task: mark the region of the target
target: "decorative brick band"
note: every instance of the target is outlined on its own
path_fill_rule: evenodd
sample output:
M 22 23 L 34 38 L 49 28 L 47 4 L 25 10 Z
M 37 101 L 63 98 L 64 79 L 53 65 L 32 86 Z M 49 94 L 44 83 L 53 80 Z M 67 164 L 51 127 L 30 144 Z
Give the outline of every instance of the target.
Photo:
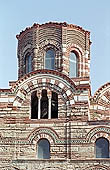
M 110 134 L 110 127 L 100 126 L 102 127 L 97 127 L 91 130 L 90 131 L 87 136 L 87 141 L 89 142 L 93 142 L 94 143 L 95 142 L 97 138 L 101 137 L 105 137 L 106 138 L 110 141 L 110 136 L 109 138 Z
M 19 83 L 15 85 L 19 85 L 14 87 L 14 92 L 16 93 L 16 97 L 13 104 L 15 106 L 21 106 L 22 102 L 26 99 L 26 95 L 36 90 L 42 89 L 44 88 L 53 90 L 59 94 L 61 94 L 65 101 L 65 102 L 70 101 L 71 106 L 73 103 L 74 105 L 74 94 L 80 94 L 80 90 L 77 90 L 75 85 L 73 81 L 72 81 L 68 78 L 67 80 L 64 75 L 62 78 L 62 74 L 58 76 L 58 72 L 56 71 L 42 70 L 41 72 L 39 71 L 38 73 L 38 71 L 32 74 L 31 73 L 28 75 L 32 75 L 32 76 L 25 79 L 25 77 L 24 76 L 23 81 L 19 81 Z
M 108 88 L 110 91 L 110 82 L 107 83 L 102 86 L 96 91 L 94 95 L 91 99 L 91 101 L 96 102 L 97 102 L 101 95 L 102 96 L 107 90 L 108 92 Z
M 109 170 L 109 167 L 108 167 L 104 165 L 93 165 L 95 166 L 90 166 L 86 168 L 82 169 L 85 170 Z
M 48 139 L 50 143 L 57 143 L 57 142 L 59 139 L 59 137 L 57 133 L 51 128 L 46 127 L 44 128 L 45 127 L 41 127 L 36 129 L 29 135 L 28 139 L 29 143 L 32 143 L 34 139 L 37 143 L 37 141 L 42 138 L 47 138 Z
M 77 145 L 90 143 L 92 143 L 90 142 L 95 143 L 96 139 L 100 137 L 104 137 L 108 139 L 110 142 L 110 137 L 109 137 L 110 132 L 110 128 L 108 127 L 98 127 L 93 129 L 88 133 L 86 138 L 72 139 L 59 138 L 58 134 L 51 128 L 45 127 L 46 128 L 40 127 L 42 128 L 38 128 L 33 131 L 28 137 L 28 138 L 17 139 L 13 138 L 1 138 L 0 140 L 0 144 L 3 145 L 8 144 L 12 145 L 19 144 L 27 144 L 27 145 L 33 142 L 33 141 L 37 141 L 42 138 L 46 138 L 50 141 L 51 141 L 52 145 L 53 143 L 56 144 L 63 144 L 63 145 L 67 144 L 71 144 L 76 145 L 77 143 Z

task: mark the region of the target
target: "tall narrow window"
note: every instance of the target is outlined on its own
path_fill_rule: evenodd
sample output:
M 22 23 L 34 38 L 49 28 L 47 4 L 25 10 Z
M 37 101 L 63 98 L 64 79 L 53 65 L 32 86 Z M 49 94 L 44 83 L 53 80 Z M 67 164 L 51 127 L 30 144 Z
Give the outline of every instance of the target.
M 45 58 L 45 69 L 47 69 L 54 70 L 55 66 L 55 51 L 53 49 L 49 49 L 46 53 Z
M 51 118 L 58 118 L 58 97 L 57 93 L 53 92 L 52 91 L 52 95 L 51 108 Z
M 32 71 L 32 58 L 30 54 L 28 53 L 25 57 L 25 73 L 28 73 Z
M 42 90 L 42 94 L 41 103 L 41 118 L 44 119 L 48 119 L 48 102 L 47 91 L 46 90 Z
M 73 52 L 70 53 L 69 64 L 69 77 L 72 78 L 79 76 L 78 75 L 78 60 L 76 54 Z
M 31 98 L 31 119 L 37 119 L 38 117 L 38 102 L 37 91 L 36 91 L 32 93 Z
M 102 138 L 97 139 L 96 142 L 96 158 L 109 158 L 109 141 L 106 139 L 102 137 Z
M 40 141 L 39 139 L 38 146 L 38 158 L 41 159 L 49 159 L 50 157 L 50 144 L 48 140 L 46 139 L 41 139 Z

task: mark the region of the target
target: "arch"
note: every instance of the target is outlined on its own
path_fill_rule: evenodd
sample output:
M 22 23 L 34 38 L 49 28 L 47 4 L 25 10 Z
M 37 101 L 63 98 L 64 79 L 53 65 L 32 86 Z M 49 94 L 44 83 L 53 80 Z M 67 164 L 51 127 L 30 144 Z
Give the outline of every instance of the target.
M 48 140 L 44 138 L 45 139 L 40 139 L 37 144 L 37 155 L 38 159 L 50 159 L 50 144 Z
M 86 53 L 90 53 L 86 51 L 83 51 L 80 45 L 79 47 L 78 45 L 73 43 L 69 43 L 67 47 L 66 54 L 68 56 L 71 54 L 69 53 L 73 51 L 73 53 L 74 51 L 77 57 L 77 64 L 78 62 L 77 67 L 77 73 L 79 77 L 84 77 L 82 76 L 86 77 L 84 76 L 89 76 L 89 73 L 87 73 L 88 71 L 85 60 L 86 54 Z
M 59 52 L 62 48 L 61 43 L 57 40 L 53 39 L 49 39 L 49 41 L 47 38 L 46 40 L 41 42 L 40 45 L 41 52 L 43 50 L 45 50 L 46 52 L 47 49 L 52 48 L 56 51 L 55 52 L 58 50 Z
M 73 51 L 70 52 L 69 61 L 69 77 L 71 78 L 78 77 L 78 58 L 75 52 Z
M 99 165 L 95 165 L 87 166 L 89 167 L 82 169 L 85 170 L 109 170 L 109 167 L 108 166 L 97 164 Z
M 87 135 L 87 140 L 90 144 L 90 142 L 95 143 L 96 139 L 98 139 L 100 137 L 104 137 L 108 139 L 109 141 L 110 139 L 110 134 L 109 136 L 110 132 L 110 128 L 109 127 L 101 126 L 99 127 L 98 127 L 91 129 Z
M 96 151 L 95 154 L 96 152 L 96 158 L 109 158 L 109 141 L 105 138 L 103 137 L 101 137 L 97 139 L 95 143 L 95 147 Z
M 45 63 L 44 66 L 45 64 L 45 69 L 54 70 L 55 68 L 55 50 L 51 48 L 47 50 L 45 56 Z
M 107 83 L 106 83 L 99 88 L 95 93 L 93 97 L 92 96 L 91 101 L 96 101 L 97 102 L 101 97 L 102 96 L 108 91 L 109 93 L 110 89 L 110 82 L 109 82 Z
M 107 83 L 105 84 L 99 88 L 91 99 L 90 101 L 93 109 L 91 109 L 91 119 L 96 120 L 109 120 L 110 118 L 110 83 Z
M 43 44 L 42 44 L 44 46 L 41 46 L 41 44 L 40 45 L 40 52 L 43 54 L 44 58 L 44 67 L 45 69 L 54 70 L 59 70 L 60 69 L 61 71 L 61 66 L 62 62 L 61 64 L 62 56 L 62 49 L 61 51 L 62 47 L 61 49 L 61 43 L 60 45 L 57 41 L 51 40 L 47 40 L 43 42 L 45 43 Z M 53 61 L 54 64 L 52 69 L 51 67 L 50 69 L 50 66 L 46 68 L 45 65 L 45 57 L 48 51 L 51 51 L 49 50 L 53 51 L 53 55 L 51 56 L 55 56 L 48 62 Z
M 38 89 L 48 88 L 55 91 L 56 93 L 61 94 L 62 97 L 66 105 L 66 103 L 73 105 L 75 101 L 73 96 L 75 93 L 79 93 L 79 91 L 80 90 L 76 89 L 76 86 L 72 80 L 65 75 L 56 71 L 50 70 L 37 70 L 39 71 L 32 72 L 24 76 L 23 78 L 19 79 L 15 85 L 11 90 L 16 94 L 15 97 L 13 104 L 15 106 L 21 106 L 24 100 L 25 100 L 27 95 L 34 91 Z
M 59 137 L 57 133 L 56 134 L 56 130 L 55 132 L 52 128 L 46 127 L 42 127 L 34 129 L 28 137 L 28 139 L 29 143 L 36 142 L 38 142 L 41 138 L 45 138 L 49 140 L 50 144 L 54 144 L 58 142 L 59 141 Z

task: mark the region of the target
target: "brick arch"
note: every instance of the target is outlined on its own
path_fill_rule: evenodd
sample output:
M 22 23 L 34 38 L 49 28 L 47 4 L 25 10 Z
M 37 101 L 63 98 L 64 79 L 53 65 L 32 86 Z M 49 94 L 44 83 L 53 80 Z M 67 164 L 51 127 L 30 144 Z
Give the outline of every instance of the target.
M 101 126 L 102 127 L 97 127 L 90 130 L 90 131 L 87 135 L 87 141 L 90 142 L 95 143 L 96 139 L 101 138 L 99 137 L 103 137 L 109 140 L 110 142 L 110 128 L 109 127 Z
M 29 48 L 28 44 L 26 47 L 28 48 L 24 48 L 23 52 L 23 56 L 24 56 L 28 53 L 32 54 L 32 50 L 30 46 Z
M 107 83 L 100 87 L 95 93 L 93 97 L 91 97 L 90 102 L 92 106 L 91 113 L 91 119 L 96 120 L 109 120 L 110 118 L 110 82 L 108 83 Z
M 52 128 L 44 127 L 39 127 L 41 128 L 37 128 L 32 131 L 34 132 L 30 132 L 32 133 L 28 136 L 28 139 L 29 143 L 35 142 L 35 143 L 39 141 L 39 140 L 43 138 L 47 139 L 50 143 L 51 144 L 57 143 L 58 139 L 59 141 L 59 136 L 58 135 Z
M 109 170 L 109 167 L 104 165 L 93 165 L 95 166 L 90 166 L 83 169 L 84 170 Z
M 26 96 L 35 90 L 39 89 L 48 88 L 48 89 L 56 91 L 57 93 L 62 95 L 62 96 L 65 101 L 65 102 L 69 101 L 71 106 L 72 105 L 74 104 L 74 98 L 73 94 L 77 91 L 74 82 L 69 79 L 70 78 L 65 77 L 65 74 L 63 77 L 63 74 L 58 75 L 58 73 L 57 71 L 41 70 L 41 72 L 39 71 L 33 72 L 27 75 L 30 77 L 28 77 L 24 76 L 24 78 L 19 80 L 16 84 L 14 89 L 13 89 L 16 95 L 14 101 L 13 105 L 16 106 L 21 106 L 23 102 L 26 98 Z
M 42 45 L 41 43 L 39 49 L 40 47 L 40 52 L 42 55 L 44 61 L 46 51 L 49 49 L 53 49 L 55 52 L 55 70 L 59 70 L 60 72 L 61 68 L 61 64 L 62 56 L 62 51 L 61 44 L 55 40 L 47 40 L 43 41 L 43 43 Z
M 81 70 L 83 69 L 82 66 L 82 61 L 83 63 L 83 67 L 85 67 L 85 62 L 83 58 L 84 54 L 83 50 L 82 49 L 82 48 L 75 44 L 72 43 L 68 45 L 66 53 L 67 53 L 67 56 L 69 56 L 71 51 L 75 52 L 76 55 L 78 60 L 78 76 L 84 76 L 82 75 L 84 71 L 85 70 Z
M 109 82 L 107 83 L 106 83 L 99 88 L 95 93 L 93 97 L 92 96 L 91 101 L 93 101 L 97 102 L 102 95 L 106 92 L 110 90 L 110 82 Z
M 45 50 L 47 47 L 52 46 L 56 49 L 59 50 L 61 50 L 61 44 L 58 40 L 52 39 L 53 40 L 49 39 L 50 40 L 47 39 L 43 41 L 42 40 L 42 44 L 41 42 L 39 46 L 40 50 L 44 50 L 43 49 Z
M 110 111 L 110 83 L 107 83 L 105 84 L 99 88 L 91 99 L 91 101 L 93 101 L 99 105 L 109 109 L 109 113 Z
M 81 57 L 81 55 L 84 55 L 82 48 L 77 45 L 72 43 L 73 44 L 69 44 L 67 47 L 67 53 L 71 53 L 69 52 L 74 51 L 79 55 L 77 56 Z

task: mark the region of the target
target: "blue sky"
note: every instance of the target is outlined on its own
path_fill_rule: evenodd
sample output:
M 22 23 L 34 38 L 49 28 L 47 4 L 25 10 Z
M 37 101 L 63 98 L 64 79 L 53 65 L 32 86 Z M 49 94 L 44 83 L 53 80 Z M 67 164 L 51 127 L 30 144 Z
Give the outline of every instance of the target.
M 91 76 L 92 94 L 102 85 L 110 80 L 110 0 L 2 0 L 0 3 L 0 88 L 8 88 L 8 82 L 12 80 L 17 80 L 17 43 L 16 34 L 19 34 L 20 31 L 25 29 L 26 27 L 31 26 L 35 23 L 40 23 L 40 24 L 51 21 L 64 22 L 70 23 L 81 26 L 85 29 L 91 31 L 91 39 L 92 43 L 91 48 Z

